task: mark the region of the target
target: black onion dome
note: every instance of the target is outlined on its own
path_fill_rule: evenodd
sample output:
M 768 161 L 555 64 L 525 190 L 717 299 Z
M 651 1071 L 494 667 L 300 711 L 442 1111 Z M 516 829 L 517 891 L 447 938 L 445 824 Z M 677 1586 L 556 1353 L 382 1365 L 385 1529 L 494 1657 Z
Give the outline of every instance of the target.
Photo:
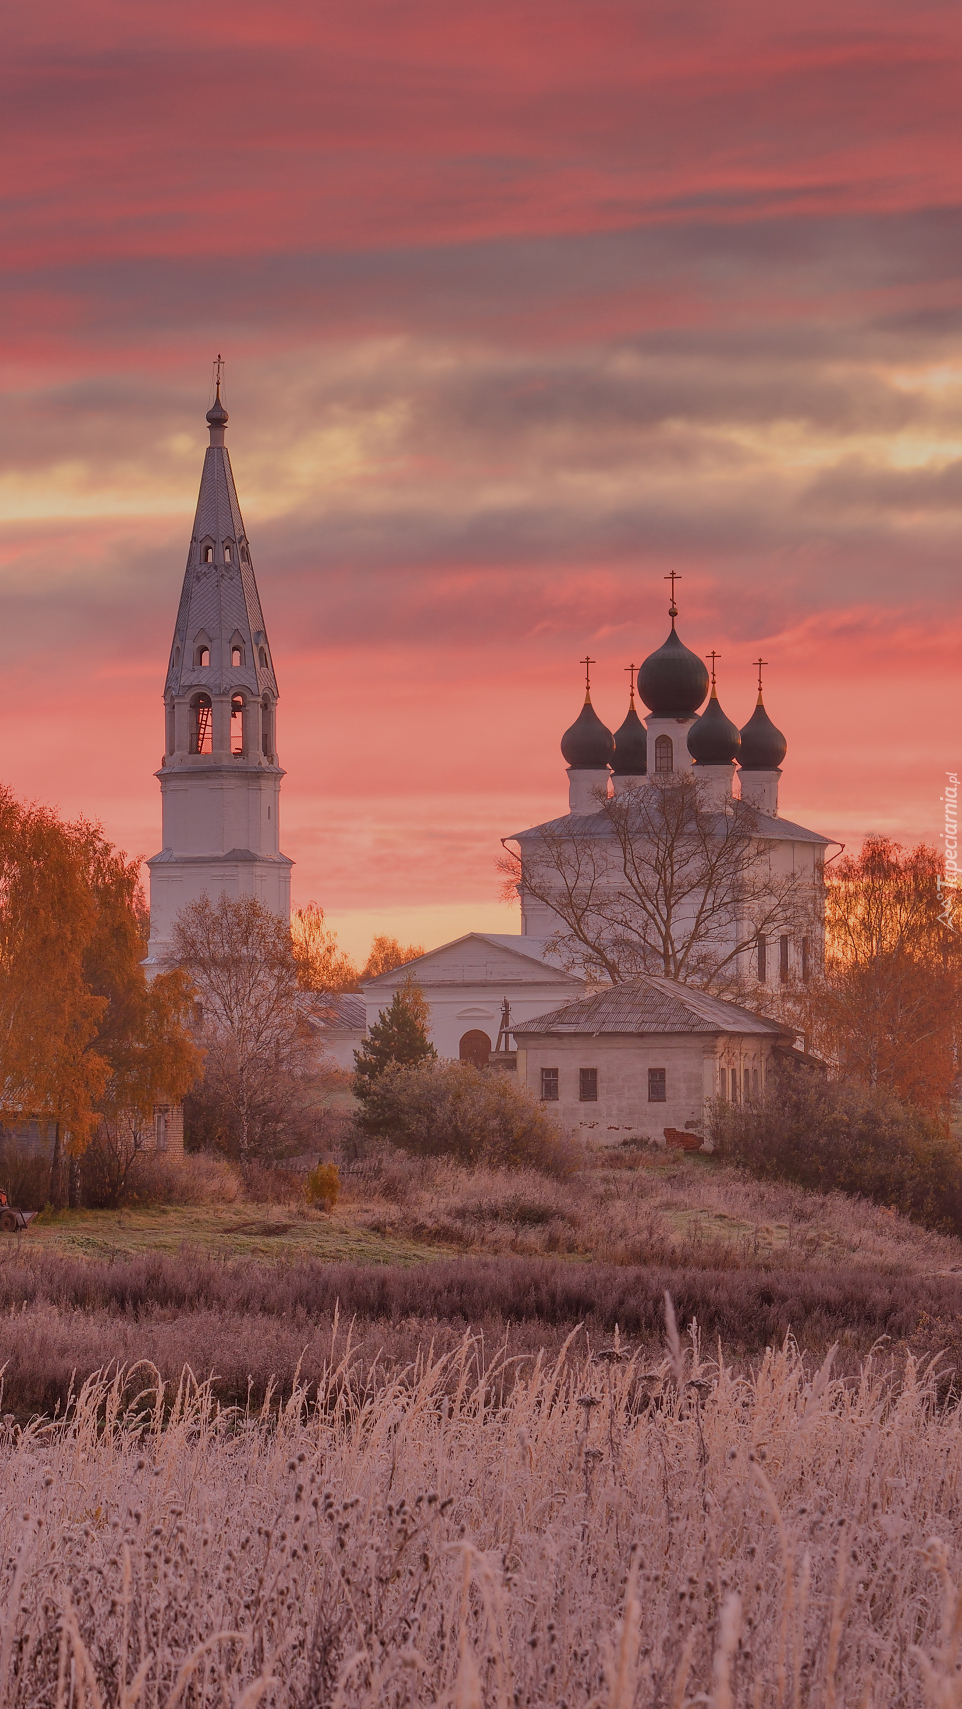
M 613 736 L 597 715 L 587 697 L 577 720 L 565 733 L 561 741 L 561 751 L 569 767 L 580 770 L 599 770 L 607 767 L 613 758 L 615 744 Z
M 696 712 L 706 697 L 709 685 L 709 675 L 703 660 L 693 653 L 682 643 L 673 627 L 664 645 L 646 659 L 639 670 L 637 682 L 640 697 L 652 713 L 659 716 L 687 717 Z
M 221 400 L 218 386 L 216 399 L 211 409 L 207 412 L 206 419 L 209 424 L 215 427 L 226 426 L 229 416 Z
M 616 776 L 641 776 L 647 773 L 647 733 L 632 703 L 623 723 L 614 736 L 615 752 L 612 769 Z
M 787 751 L 787 742 L 784 736 L 773 724 L 766 711 L 760 692 L 758 702 L 751 718 L 741 732 L 740 767 L 745 770 L 777 770 L 781 765 Z
M 738 727 L 724 714 L 713 688 L 706 710 L 689 729 L 687 737 L 688 750 L 696 764 L 715 765 L 728 764 L 738 757 L 741 741 Z

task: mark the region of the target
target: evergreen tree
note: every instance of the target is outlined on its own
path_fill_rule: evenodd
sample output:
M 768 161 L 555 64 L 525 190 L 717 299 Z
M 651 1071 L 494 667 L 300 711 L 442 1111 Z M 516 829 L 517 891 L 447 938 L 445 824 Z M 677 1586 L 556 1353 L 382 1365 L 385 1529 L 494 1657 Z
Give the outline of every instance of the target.
M 427 1036 L 428 1008 L 422 989 L 411 981 L 406 981 L 395 993 L 391 1004 L 371 1026 L 367 1040 L 355 1054 L 355 1094 L 362 1107 L 361 1125 L 371 1134 L 384 1131 L 384 1112 L 379 1109 L 378 1080 L 389 1066 L 417 1066 L 429 1060 L 436 1060 L 438 1054 Z

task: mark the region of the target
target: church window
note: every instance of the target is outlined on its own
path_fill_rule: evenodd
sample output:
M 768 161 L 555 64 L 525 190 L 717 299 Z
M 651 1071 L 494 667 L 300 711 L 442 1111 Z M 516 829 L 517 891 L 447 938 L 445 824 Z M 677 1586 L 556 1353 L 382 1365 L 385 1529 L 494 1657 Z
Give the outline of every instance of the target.
M 719 1097 L 721 1101 L 727 1101 L 728 1095 L 728 1071 L 726 1067 L 719 1068 Z
M 166 1151 L 168 1147 L 168 1109 L 161 1107 L 155 1112 L 155 1142 L 157 1151 Z
M 204 548 L 204 557 L 203 561 L 206 563 L 212 563 L 214 555 L 213 547 L 209 545 Z
M 175 669 L 179 668 L 181 656 L 181 650 L 178 645 L 174 650 L 173 663 Z
M 274 742 L 273 711 L 270 701 L 265 697 L 262 706 L 262 752 L 267 759 L 274 760 Z
M 767 939 L 763 933 L 758 933 L 756 937 L 756 974 L 759 982 L 764 984 L 767 980 Z
M 261 647 L 259 650 L 259 660 L 261 668 L 266 669 L 267 667 L 267 655 L 265 647 Z
M 583 1102 L 592 1102 L 598 1100 L 598 1072 L 596 1068 L 580 1068 L 579 1073 L 579 1100 Z
M 175 735 L 175 708 L 173 702 L 169 702 L 166 707 L 166 752 L 170 754 L 174 753 Z
M 759 1090 L 759 1074 L 757 1068 L 752 1068 L 752 1094 L 753 1098 L 757 1098 Z
M 788 936 L 782 936 L 779 941 L 779 976 L 781 984 L 789 981 L 790 973 L 789 947 L 790 941 Z
M 660 735 L 656 738 L 655 747 L 655 767 L 656 773 L 669 773 L 673 771 L 673 746 L 671 738 L 666 735 Z
M 559 1101 L 559 1070 L 555 1067 L 543 1068 L 541 1070 L 541 1100 L 546 1101 Z
M 801 977 L 803 981 L 807 983 L 810 979 L 810 938 L 804 937 L 801 943 Z
M 734 1104 L 738 1104 L 738 1088 L 739 1086 L 737 1069 L 732 1068 L 730 1072 L 731 1102 Z
M 209 646 L 205 643 L 198 643 L 195 649 L 195 666 L 204 668 L 208 667 L 210 663 L 210 651 Z
M 238 645 L 233 645 L 231 651 L 231 661 L 232 667 L 239 667 L 243 665 L 243 651 L 242 647 Z
M 751 1085 L 750 1070 L 746 1067 L 743 1073 L 743 1085 L 745 1102 L 748 1103 L 751 1096 Z
M 190 703 L 191 719 L 191 733 L 190 752 L 197 754 L 212 754 L 212 702 L 208 695 L 202 694 L 194 697 Z
M 648 1102 L 667 1102 L 666 1068 L 648 1068 Z
M 230 743 L 231 753 L 237 755 L 241 755 L 245 752 L 244 735 L 244 721 L 245 703 L 242 695 L 234 694 L 231 701 Z
M 224 549 L 224 558 L 226 563 L 230 563 L 232 560 L 230 544 L 225 544 Z

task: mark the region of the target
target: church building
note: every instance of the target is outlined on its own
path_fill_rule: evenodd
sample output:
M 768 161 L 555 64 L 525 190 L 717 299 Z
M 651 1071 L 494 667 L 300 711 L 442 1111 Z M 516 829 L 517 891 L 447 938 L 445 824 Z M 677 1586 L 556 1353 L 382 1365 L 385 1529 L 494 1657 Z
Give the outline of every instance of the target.
M 170 954 L 173 923 L 183 908 L 205 895 L 253 896 L 286 920 L 290 910 L 290 859 L 280 852 L 279 801 L 282 771 L 277 758 L 276 729 L 277 679 L 225 439 L 228 415 L 221 400 L 218 378 L 215 401 L 207 417 L 209 436 L 165 686 L 165 749 L 158 774 L 162 800 L 162 849 L 150 859 L 150 937 L 147 971 L 158 971 Z

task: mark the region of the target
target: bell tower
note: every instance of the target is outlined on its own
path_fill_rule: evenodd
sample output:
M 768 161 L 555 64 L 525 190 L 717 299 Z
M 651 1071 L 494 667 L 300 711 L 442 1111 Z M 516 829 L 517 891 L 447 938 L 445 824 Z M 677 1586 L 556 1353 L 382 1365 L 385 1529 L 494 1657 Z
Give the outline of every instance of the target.
M 221 401 L 220 361 L 218 357 L 216 399 L 206 418 L 210 432 L 165 686 L 166 742 L 158 777 L 161 785 L 163 848 L 147 862 L 150 872 L 150 942 L 147 972 L 158 971 L 170 953 L 173 924 L 180 910 L 203 895 L 253 896 L 286 919 L 290 912 L 290 860 L 279 850 L 279 792 L 283 772 L 277 761 L 275 726 L 277 684 L 250 553 L 225 442 L 228 414 Z

